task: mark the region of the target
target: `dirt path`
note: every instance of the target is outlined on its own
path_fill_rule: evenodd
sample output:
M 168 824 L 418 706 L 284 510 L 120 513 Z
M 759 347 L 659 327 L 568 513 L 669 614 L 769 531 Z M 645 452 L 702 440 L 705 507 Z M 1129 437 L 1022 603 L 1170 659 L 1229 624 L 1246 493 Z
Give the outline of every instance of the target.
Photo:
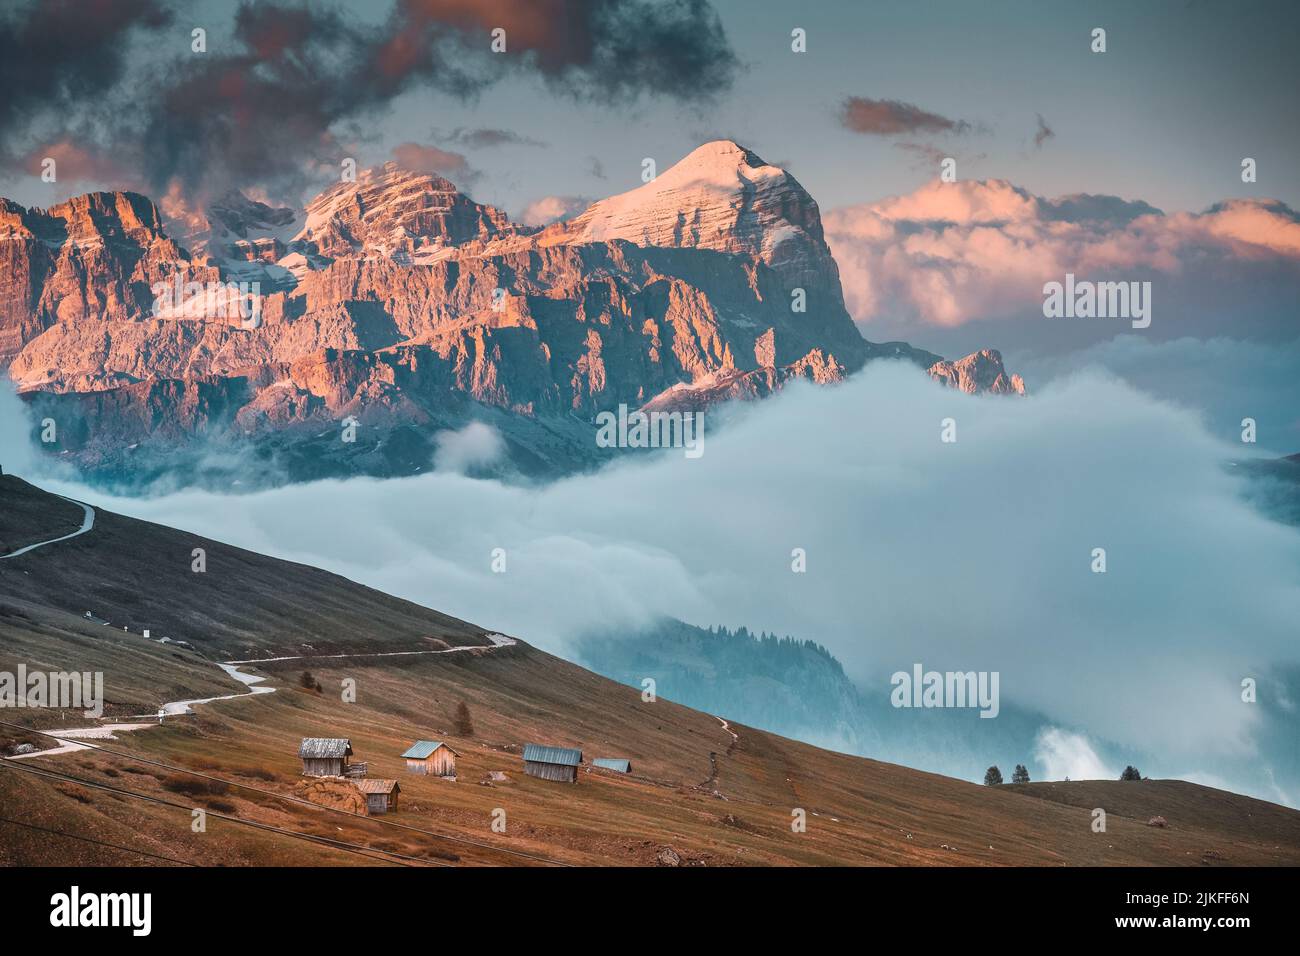
M 720 716 L 716 716 L 722 726 L 732 737 L 732 743 L 727 747 L 726 756 L 731 756 L 734 751 L 739 739 L 738 734 L 731 730 L 728 722 Z
M 44 732 L 56 737 L 61 741 L 60 745 L 51 748 L 13 756 L 3 759 L 20 760 L 42 756 L 50 756 L 95 748 L 94 744 L 78 742 L 85 740 L 117 740 L 116 733 L 145 729 L 154 725 L 139 723 L 113 723 L 94 727 L 49 731 Z
M 84 511 L 83 523 L 78 530 L 66 535 L 29 545 L 5 555 L 0 555 L 0 560 L 4 560 L 14 558 L 39 548 L 52 544 L 71 539 L 86 533 L 93 528 L 95 519 L 95 510 L 90 506 L 63 496 L 57 496 L 68 502 L 79 505 Z
M 384 657 L 430 655 L 480 650 L 491 650 L 502 647 L 512 646 L 518 643 L 515 639 L 501 634 L 489 634 L 484 636 L 493 643 L 489 646 L 479 645 L 462 645 L 444 649 L 391 652 L 378 652 L 343 654 L 286 656 L 254 659 L 227 661 L 224 665 L 245 665 L 296 660 L 322 660 L 365 657 Z
M 216 664 L 231 677 L 249 687 L 245 693 L 169 702 L 162 705 L 161 710 L 165 716 L 177 716 L 189 713 L 192 705 L 203 704 L 212 702 L 275 692 L 275 688 L 268 686 L 255 686 L 262 684 L 267 678 L 243 673 L 231 662 Z M 152 715 L 138 715 L 147 717 Z
M 250 688 L 246 693 L 168 702 L 162 705 L 158 714 L 133 715 L 132 720 L 157 718 L 157 723 L 113 723 L 90 727 L 62 729 L 43 732 L 61 741 L 59 745 L 46 749 L 7 758 L 15 760 L 41 756 L 51 756 L 95 748 L 94 744 L 80 742 L 88 740 L 117 740 L 116 733 L 143 730 L 157 725 L 167 716 L 177 716 L 189 713 L 192 705 L 275 692 L 275 688 L 259 686 L 266 678 L 240 672 L 236 667 L 225 663 L 217 665 L 232 677 Z
M 157 719 L 157 723 L 162 723 L 166 717 L 186 715 L 196 705 L 275 692 L 276 687 L 260 686 L 267 678 L 239 671 L 239 666 L 272 661 L 402 656 L 426 654 L 441 654 L 470 650 L 489 650 L 516 645 L 516 640 L 501 634 L 489 634 L 490 646 L 477 645 L 461 646 L 439 650 L 281 657 L 242 661 L 221 662 L 216 665 L 233 678 L 249 688 L 245 693 L 167 702 L 161 705 L 159 714 L 134 715 L 131 719 Z M 61 744 L 50 748 L 7 758 L 15 760 L 41 756 L 50 756 L 95 748 L 94 744 L 80 742 L 88 740 L 116 740 L 115 732 L 129 732 L 146 729 L 158 725 L 151 723 L 114 723 L 97 726 L 47 731 L 43 732 L 59 740 Z
M 710 769 L 710 776 L 702 783 L 696 786 L 716 796 L 725 799 L 717 787 L 717 781 L 719 770 L 716 752 L 710 751 L 709 755 Z M 729 723 L 722 717 L 715 715 L 715 719 L 719 720 L 724 730 L 731 735 L 732 740 L 724 754 L 727 758 L 732 755 L 738 743 L 738 734 L 730 729 Z

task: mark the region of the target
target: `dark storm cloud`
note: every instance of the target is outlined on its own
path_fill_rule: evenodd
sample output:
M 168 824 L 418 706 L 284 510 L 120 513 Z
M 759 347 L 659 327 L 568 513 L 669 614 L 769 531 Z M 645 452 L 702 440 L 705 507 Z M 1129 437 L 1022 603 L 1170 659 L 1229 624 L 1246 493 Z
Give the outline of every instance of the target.
M 857 133 L 886 136 L 901 134 L 932 133 L 966 133 L 972 129 L 971 123 L 961 120 L 954 120 L 925 110 L 915 105 L 896 100 L 863 98 L 851 95 L 842 102 L 840 112 L 840 122 L 845 128 Z
M 404 42 L 418 49 L 450 31 L 460 32 L 467 45 L 488 45 L 491 31 L 499 28 L 506 31 L 507 52 L 524 54 L 523 62 L 554 87 L 581 98 L 605 101 L 630 100 L 642 94 L 665 95 L 685 100 L 702 100 L 730 86 L 739 65 L 715 11 L 707 0 L 401 0 L 394 17 L 403 29 Z
M 728 87 L 738 66 L 716 14 L 706 0 L 397 0 L 382 23 L 362 23 L 337 8 L 297 3 L 242 3 L 235 9 L 230 42 L 210 28 L 207 53 L 190 53 L 187 24 L 182 55 L 127 76 L 122 41 L 132 30 L 164 26 L 170 16 L 157 0 L 127 0 L 119 5 L 59 3 L 15 17 L 0 33 L 0 52 L 20 52 L 18 66 L 5 56 L 4 89 L 23 93 L 0 104 L 0 144 L 23 156 L 42 150 L 48 131 L 37 121 L 58 111 L 60 140 L 73 130 L 78 148 L 111 156 L 137 170 L 146 187 L 159 192 L 177 181 L 188 192 L 258 184 L 293 192 L 320 169 L 334 168 L 370 130 L 361 125 L 386 109 L 394 98 L 413 89 L 430 89 L 464 100 L 513 72 L 538 77 L 557 93 L 591 101 L 625 102 L 644 95 L 699 100 Z M 506 52 L 492 52 L 492 30 L 505 29 Z M 26 48 L 45 55 L 52 65 L 43 69 Z M 479 145 L 492 145 L 488 130 Z
M 159 29 L 170 21 L 170 12 L 157 0 L 119 0 L 113 3 L 70 0 L 51 0 L 0 9 L 0 153 L 11 155 L 31 121 L 80 109 L 86 99 L 121 82 L 128 62 L 128 42 L 133 34 Z

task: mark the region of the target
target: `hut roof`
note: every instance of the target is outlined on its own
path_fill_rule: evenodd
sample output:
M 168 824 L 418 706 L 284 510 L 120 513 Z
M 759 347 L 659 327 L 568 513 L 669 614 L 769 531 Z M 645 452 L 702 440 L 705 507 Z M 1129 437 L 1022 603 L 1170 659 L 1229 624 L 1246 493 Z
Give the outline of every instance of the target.
M 525 744 L 523 758 L 527 762 L 532 762 L 563 765 L 568 766 L 578 766 L 582 761 L 582 754 L 580 750 L 533 744 Z
M 340 758 L 352 755 L 353 751 L 350 744 L 350 740 L 342 738 L 304 738 L 300 744 L 299 757 L 304 758 L 321 759 Z
M 630 760 L 622 758 L 596 758 L 593 762 L 594 766 L 615 771 L 622 773 L 630 773 Z
M 456 756 L 461 756 L 443 741 L 428 741 L 422 740 L 414 743 L 406 752 L 401 755 L 403 758 L 420 760 L 428 758 L 440 748 L 444 746 Z
M 389 780 L 370 778 L 363 778 L 352 781 L 362 794 L 381 794 L 386 795 L 396 792 L 400 792 L 400 784 L 395 780 Z

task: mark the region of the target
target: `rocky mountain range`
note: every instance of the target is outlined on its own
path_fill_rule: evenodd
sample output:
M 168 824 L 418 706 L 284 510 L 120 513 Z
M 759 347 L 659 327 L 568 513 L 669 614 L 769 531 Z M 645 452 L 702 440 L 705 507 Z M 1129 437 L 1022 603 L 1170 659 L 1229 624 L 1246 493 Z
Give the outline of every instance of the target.
M 994 350 L 951 362 L 905 344 L 865 341 L 845 310 L 836 264 L 825 242 L 818 205 L 791 175 L 731 141 L 707 143 L 638 189 L 600 201 L 568 221 L 541 228 L 513 224 L 502 211 L 472 200 L 444 178 L 386 165 L 326 189 L 301 211 L 274 207 L 233 192 L 196 211 L 128 192 L 92 192 L 43 211 L 0 199 L 0 363 L 37 413 L 60 424 L 57 450 L 89 475 L 110 481 L 144 480 L 167 471 L 181 480 L 204 480 L 213 447 L 239 452 L 241 473 L 255 481 L 257 464 L 291 479 L 350 474 L 403 474 L 429 468 L 436 432 L 482 419 L 502 432 L 512 467 L 524 473 L 553 474 L 588 467 L 610 453 L 593 442 L 595 415 L 618 406 L 679 409 L 766 395 L 794 377 L 832 384 L 877 358 L 914 361 L 939 380 L 968 392 L 1023 393 Z M 355 442 L 340 441 L 340 421 L 357 422 Z

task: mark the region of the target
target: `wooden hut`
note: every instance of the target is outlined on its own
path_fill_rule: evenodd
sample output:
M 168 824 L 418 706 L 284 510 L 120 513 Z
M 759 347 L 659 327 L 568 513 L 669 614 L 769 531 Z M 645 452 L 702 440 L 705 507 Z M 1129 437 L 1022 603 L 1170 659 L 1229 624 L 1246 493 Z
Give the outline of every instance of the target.
M 593 760 L 593 766 L 625 774 L 630 773 L 631 769 L 630 760 L 623 758 L 597 758 Z
M 578 750 L 526 743 L 523 755 L 524 769 L 527 774 L 544 779 L 563 782 L 576 782 L 578 766 L 582 763 L 582 753 Z
M 416 774 L 455 778 L 456 772 L 456 758 L 460 755 L 444 742 L 420 740 L 414 743 L 402 756 L 405 760 L 407 771 Z
M 304 738 L 301 743 L 299 753 L 303 763 L 302 775 L 316 777 L 345 776 L 348 770 L 348 759 L 353 753 L 349 740 L 341 738 Z
M 400 792 L 400 786 L 396 780 L 388 780 L 369 778 L 353 780 L 353 784 L 365 796 L 368 812 L 372 815 L 382 815 L 390 811 L 396 811 L 398 806 L 398 796 Z

